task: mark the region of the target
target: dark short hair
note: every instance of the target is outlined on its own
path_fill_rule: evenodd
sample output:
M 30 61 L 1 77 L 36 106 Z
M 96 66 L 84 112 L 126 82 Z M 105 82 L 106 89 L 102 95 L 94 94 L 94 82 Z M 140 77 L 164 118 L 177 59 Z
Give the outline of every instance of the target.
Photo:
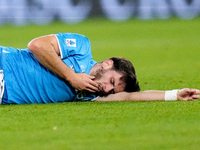
M 135 92 L 140 91 L 139 82 L 138 83 L 137 78 L 134 66 L 132 64 L 128 59 L 121 57 L 111 57 L 113 58 L 108 58 L 113 61 L 113 69 L 118 72 L 123 74 L 122 78 L 120 79 L 125 83 L 126 87 L 125 85 L 125 90 L 123 91 L 128 92 Z

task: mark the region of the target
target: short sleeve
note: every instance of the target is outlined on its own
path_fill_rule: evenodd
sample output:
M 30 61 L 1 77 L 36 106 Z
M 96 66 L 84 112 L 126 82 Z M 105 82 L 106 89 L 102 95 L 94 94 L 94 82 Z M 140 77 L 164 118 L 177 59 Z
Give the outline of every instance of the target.
M 91 53 L 91 45 L 89 40 L 86 36 L 78 34 L 70 33 L 61 33 L 57 34 L 54 34 L 57 38 L 60 51 L 61 59 L 66 58 L 70 56 L 77 55 L 86 55 L 87 53 Z

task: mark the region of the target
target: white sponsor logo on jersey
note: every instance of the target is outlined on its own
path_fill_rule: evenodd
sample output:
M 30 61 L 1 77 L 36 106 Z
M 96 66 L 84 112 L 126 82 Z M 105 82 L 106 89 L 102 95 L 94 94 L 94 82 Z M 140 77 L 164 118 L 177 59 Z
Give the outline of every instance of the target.
M 76 39 L 66 39 L 66 42 L 67 46 L 74 47 L 76 47 Z
M 81 65 L 82 74 L 83 73 L 85 72 L 85 68 L 84 65 Z

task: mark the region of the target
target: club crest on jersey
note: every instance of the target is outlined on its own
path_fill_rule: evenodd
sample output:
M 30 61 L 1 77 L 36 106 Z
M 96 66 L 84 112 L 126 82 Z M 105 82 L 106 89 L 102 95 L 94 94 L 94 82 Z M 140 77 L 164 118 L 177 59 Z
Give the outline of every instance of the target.
M 66 39 L 66 42 L 67 46 L 74 47 L 76 47 L 76 39 Z

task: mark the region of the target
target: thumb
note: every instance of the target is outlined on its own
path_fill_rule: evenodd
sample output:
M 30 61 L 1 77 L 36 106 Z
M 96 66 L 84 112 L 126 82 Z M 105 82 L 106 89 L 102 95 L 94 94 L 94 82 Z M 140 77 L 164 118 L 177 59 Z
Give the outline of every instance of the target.
M 198 98 L 199 100 L 200 96 L 198 95 L 193 95 L 192 98 L 197 100 Z

